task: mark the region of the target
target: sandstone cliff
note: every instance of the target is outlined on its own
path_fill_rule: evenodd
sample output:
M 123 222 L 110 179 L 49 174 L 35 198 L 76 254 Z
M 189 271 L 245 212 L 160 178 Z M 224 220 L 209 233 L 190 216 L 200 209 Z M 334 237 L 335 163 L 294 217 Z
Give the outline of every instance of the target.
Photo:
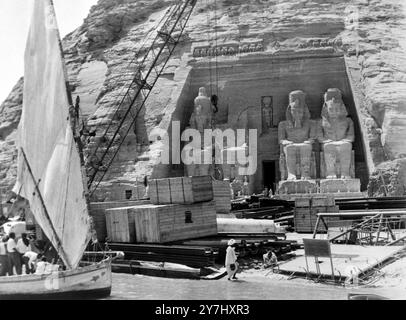
M 193 55 L 194 48 L 205 45 L 217 38 L 217 44 L 262 42 L 261 53 L 245 53 L 231 58 L 237 61 L 256 54 L 281 56 L 305 52 L 321 53 L 342 52 L 350 65 L 349 75 L 353 82 L 354 99 L 358 100 L 358 116 L 365 136 L 364 140 L 371 165 L 376 166 L 383 162 L 403 158 L 406 154 L 406 145 L 402 142 L 406 134 L 406 81 L 405 34 L 406 22 L 403 4 L 401 0 L 230 0 L 198 1 L 182 41 L 169 63 L 164 74 L 158 82 L 137 122 L 134 134 L 130 135 L 108 178 L 109 183 L 128 183 L 154 173 L 155 162 L 161 151 L 161 146 L 158 142 L 150 145 L 147 134 L 157 125 L 165 129 L 176 112 L 178 102 L 193 65 L 200 60 Z M 174 1 L 164 0 L 101 0 L 91 10 L 83 25 L 67 36 L 63 42 L 70 81 L 74 97 L 80 94 L 82 115 L 91 126 L 101 128 L 109 119 L 128 82 L 133 77 L 131 61 L 138 50 L 146 44 L 145 39 L 154 32 L 156 25 Z M 0 108 L 0 185 L 4 188 L 11 188 L 15 175 L 15 134 L 21 112 L 22 94 L 22 79 Z M 100 199 L 115 198 L 111 194 Z

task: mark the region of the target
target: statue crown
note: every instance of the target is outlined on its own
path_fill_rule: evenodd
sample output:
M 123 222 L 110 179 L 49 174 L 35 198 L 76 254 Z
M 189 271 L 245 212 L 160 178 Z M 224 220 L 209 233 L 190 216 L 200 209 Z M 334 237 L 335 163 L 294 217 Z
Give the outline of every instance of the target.
M 206 88 L 205 87 L 201 87 L 200 89 L 199 87 L 199 95 L 202 96 L 207 96 Z

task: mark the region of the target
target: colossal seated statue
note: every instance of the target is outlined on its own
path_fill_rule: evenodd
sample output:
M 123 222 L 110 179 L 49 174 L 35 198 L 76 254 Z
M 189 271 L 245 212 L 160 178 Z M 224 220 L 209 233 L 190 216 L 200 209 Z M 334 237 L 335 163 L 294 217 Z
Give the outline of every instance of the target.
M 286 112 L 286 121 L 283 121 L 279 124 L 278 131 L 279 142 L 281 146 L 281 168 L 285 167 L 283 162 L 286 162 L 287 176 L 287 180 L 290 181 L 297 180 L 297 163 L 300 163 L 300 178 L 303 180 L 310 180 L 310 165 L 312 150 L 312 141 L 311 134 L 310 113 L 305 101 L 306 94 L 302 91 L 298 90 L 290 93 L 289 98 L 289 105 Z M 282 172 L 282 179 L 284 175 Z
M 319 135 L 319 141 L 323 146 L 326 175 L 327 179 L 337 179 L 336 163 L 339 159 L 339 166 L 342 179 L 351 179 L 351 175 L 350 170 L 352 158 L 352 144 L 354 141 L 354 125 L 352 120 L 348 117 L 348 113 L 343 101 L 341 93 L 338 89 L 329 89 L 325 96 L 325 103 L 323 107 L 322 114 L 321 132 Z
M 190 127 L 199 131 L 203 138 L 204 134 L 204 130 L 210 128 L 210 122 L 211 120 L 209 115 L 203 113 L 203 109 L 201 105 L 196 105 L 195 110 L 192 115 L 190 121 Z
M 215 110 L 215 108 L 212 103 L 210 98 L 207 95 L 206 88 L 202 87 L 199 89 L 199 93 L 197 97 L 195 98 L 194 103 L 194 114 L 196 114 L 198 110 L 197 110 L 200 105 L 201 110 L 198 112 L 200 113 L 198 121 L 202 122 L 203 129 L 210 129 L 212 128 L 212 124 L 213 114 Z
M 194 102 L 194 110 L 191 116 L 189 124 L 192 129 L 198 130 L 201 136 L 202 142 L 204 138 L 204 129 L 212 129 L 212 123 L 214 108 L 210 98 L 207 96 L 206 89 L 203 87 L 199 89 L 199 93 Z M 203 145 L 201 145 L 201 149 L 198 155 L 196 155 L 197 159 L 200 159 L 199 163 L 194 163 L 185 165 L 186 171 L 186 176 L 194 176 L 209 175 L 212 165 L 204 163 L 205 156 L 204 156 L 207 150 L 205 150 Z

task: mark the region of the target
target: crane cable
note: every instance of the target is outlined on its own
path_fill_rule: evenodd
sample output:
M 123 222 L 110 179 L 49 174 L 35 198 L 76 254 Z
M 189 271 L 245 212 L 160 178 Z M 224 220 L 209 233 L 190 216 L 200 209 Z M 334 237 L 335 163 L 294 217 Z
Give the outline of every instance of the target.
M 207 14 L 207 28 L 209 48 L 209 52 L 208 56 L 209 64 L 210 89 L 211 101 L 215 109 L 213 113 L 218 113 L 218 105 L 219 83 L 218 60 L 218 48 L 217 13 L 217 0 L 206 0 L 206 4 L 208 9 Z M 212 46 L 211 41 L 211 19 L 209 1 L 214 1 L 214 46 Z M 215 59 L 215 72 L 213 76 L 212 56 L 210 55 L 214 55 Z M 213 87 L 213 77 L 215 84 L 215 93 Z
M 211 31 L 210 25 L 211 27 L 210 5 L 210 1 L 212 0 L 206 0 L 207 14 L 207 39 L 209 44 L 208 57 L 209 69 L 210 89 L 210 95 L 214 94 L 213 93 L 212 76 L 212 63 L 211 59 L 212 59 L 211 55 L 213 52 L 213 48 L 211 42 L 211 36 L 210 29 Z
M 218 37 L 217 18 L 217 0 L 214 0 L 214 15 L 215 13 L 214 22 L 215 36 L 215 40 L 216 48 L 218 48 Z M 218 97 L 219 91 L 219 80 L 218 61 L 218 54 L 216 54 L 216 64 L 215 68 L 216 72 L 216 94 Z

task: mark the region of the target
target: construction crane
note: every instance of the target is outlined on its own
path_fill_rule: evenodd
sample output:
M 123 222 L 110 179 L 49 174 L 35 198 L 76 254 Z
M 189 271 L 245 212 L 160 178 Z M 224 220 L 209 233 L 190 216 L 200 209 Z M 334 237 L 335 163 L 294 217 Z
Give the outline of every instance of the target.
M 181 0 L 167 12 L 167 18 L 157 32 L 155 37 L 148 49 L 143 53 L 137 53 L 134 62 L 136 66 L 133 79 L 118 105 L 111 119 L 104 130 L 102 135 L 97 138 L 99 142 L 88 158 L 86 172 L 88 179 L 88 187 L 90 196 L 92 196 L 101 183 L 112 164 L 130 131 L 134 127 L 138 116 L 150 94 L 181 38 L 187 23 L 196 4 L 196 0 Z M 137 107 L 135 111 L 133 109 L 135 105 Z

